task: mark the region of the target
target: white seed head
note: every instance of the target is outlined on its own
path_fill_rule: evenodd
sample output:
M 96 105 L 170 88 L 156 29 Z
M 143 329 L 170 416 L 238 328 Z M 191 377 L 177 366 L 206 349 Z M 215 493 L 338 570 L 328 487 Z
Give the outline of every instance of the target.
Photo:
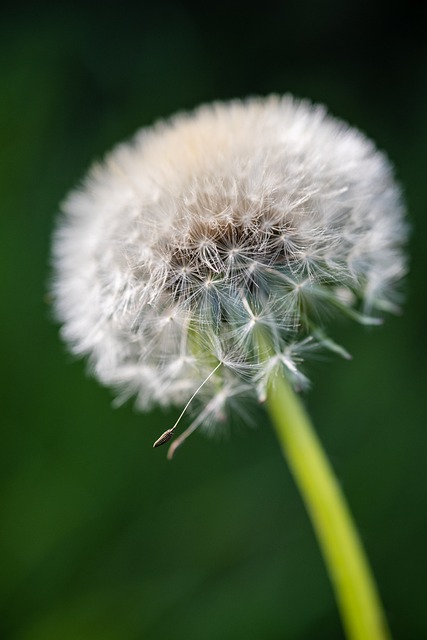
M 280 366 L 297 389 L 308 385 L 300 366 L 311 351 L 322 346 L 345 355 L 345 351 L 324 334 L 324 322 L 335 311 L 366 322 L 375 321 L 382 310 L 394 308 L 397 284 L 406 270 L 402 248 L 407 234 L 400 194 L 388 161 L 363 134 L 326 114 L 325 109 L 287 96 L 212 104 L 141 131 L 131 141 L 115 148 L 102 163 L 94 166 L 81 187 L 68 195 L 54 240 L 54 300 L 64 339 L 76 355 L 88 355 L 93 372 L 101 382 L 119 390 L 119 401 L 136 394 L 138 406 L 145 410 L 155 403 L 183 405 L 207 377 L 195 401 L 203 404 L 203 421 L 208 425 L 225 418 L 227 406 L 242 394 L 264 399 L 267 375 Z M 270 346 L 268 354 L 261 351 L 267 342 Z M 219 361 L 223 366 L 210 375 Z

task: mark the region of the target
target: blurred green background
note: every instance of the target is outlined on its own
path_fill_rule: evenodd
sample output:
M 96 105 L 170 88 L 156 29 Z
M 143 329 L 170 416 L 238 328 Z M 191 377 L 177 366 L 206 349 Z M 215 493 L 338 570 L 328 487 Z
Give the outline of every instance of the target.
M 371 331 L 342 322 L 332 332 L 355 356 L 351 363 L 328 357 L 311 364 L 313 387 L 306 401 L 355 515 L 375 572 L 395 638 L 427 638 L 426 336 L 426 292 L 427 50 L 422 19 L 408 3 L 294 1 L 223 6 L 170 3 L 17 3 L 2 11 L 0 23 L 0 157 L 2 321 L 2 420 L 0 458 L 0 639 L 10 640 L 266 639 L 339 639 L 343 637 L 333 595 L 310 523 L 267 421 L 260 412 L 258 429 L 233 428 L 231 438 L 213 441 L 195 434 L 171 464 L 162 449 L 153 451 L 151 442 L 176 418 L 176 412 L 137 414 L 130 405 L 113 410 L 111 394 L 86 375 L 85 363 L 73 361 L 61 343 L 45 293 L 49 276 L 50 238 L 60 200 L 81 177 L 93 159 L 153 120 L 207 101 L 248 95 L 289 92 L 325 103 L 334 114 L 361 128 L 390 154 L 404 190 L 413 231 L 410 243 L 411 263 L 404 314 Z

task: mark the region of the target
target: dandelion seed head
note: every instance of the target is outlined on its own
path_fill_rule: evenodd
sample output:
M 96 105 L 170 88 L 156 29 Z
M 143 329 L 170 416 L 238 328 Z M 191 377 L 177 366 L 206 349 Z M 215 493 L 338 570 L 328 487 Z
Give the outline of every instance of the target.
M 103 383 L 117 390 L 119 403 L 132 395 L 143 411 L 154 405 L 183 405 L 204 379 L 208 379 L 200 395 L 206 425 L 221 419 L 230 400 L 242 395 L 264 399 L 266 379 L 279 366 L 298 390 L 309 385 L 302 365 L 314 349 L 325 348 L 345 354 L 324 332 L 324 323 L 332 313 L 341 313 L 366 322 L 398 303 L 398 284 L 405 272 L 404 244 L 407 234 L 401 195 L 388 160 L 363 134 L 327 114 L 324 108 L 286 96 L 211 104 L 140 131 L 131 141 L 120 145 L 92 168 L 82 185 L 67 197 L 53 243 L 54 267 L 53 294 L 64 340 L 75 354 L 88 357 L 93 374 Z M 274 354 L 261 354 L 260 336 L 266 336 Z M 219 361 L 224 365 L 208 377 Z

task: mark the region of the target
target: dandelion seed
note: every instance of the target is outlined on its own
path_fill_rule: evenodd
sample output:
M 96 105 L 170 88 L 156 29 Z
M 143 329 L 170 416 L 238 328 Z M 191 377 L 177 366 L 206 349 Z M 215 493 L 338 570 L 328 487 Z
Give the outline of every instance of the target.
M 168 442 L 173 438 L 174 432 L 174 428 L 171 428 L 167 430 L 154 442 L 153 447 L 154 448 L 156 448 Z
M 172 428 L 171 428 L 166 431 L 157 439 L 153 445 L 153 449 L 169 441 L 173 436 L 175 430 L 186 411 L 193 400 L 197 394 L 208 381 L 215 373 L 222 364 L 220 361 L 207 377 L 199 386 L 189 399 L 175 423 Z
M 203 426 L 223 417 L 228 403 L 238 396 L 263 400 L 269 375 L 279 365 L 295 390 L 308 387 L 304 364 L 314 349 L 324 348 L 349 358 L 348 353 L 328 336 L 324 325 L 331 314 L 343 314 L 363 324 L 379 323 L 383 311 L 399 308 L 398 284 L 405 272 L 403 245 L 407 235 L 400 192 L 387 159 L 363 134 L 330 116 L 321 107 L 287 96 L 213 104 L 140 131 L 131 142 L 119 146 L 91 170 L 83 185 L 66 199 L 53 246 L 55 273 L 52 292 L 64 339 L 75 354 L 88 356 L 93 374 L 103 383 L 116 389 L 121 399 L 135 394 L 138 407 L 145 410 L 156 404 L 181 406 L 192 401 L 199 412 L 190 426 Z M 174 426 L 157 439 L 155 447 L 172 438 Z M 263 358 L 260 342 L 267 340 L 273 353 Z

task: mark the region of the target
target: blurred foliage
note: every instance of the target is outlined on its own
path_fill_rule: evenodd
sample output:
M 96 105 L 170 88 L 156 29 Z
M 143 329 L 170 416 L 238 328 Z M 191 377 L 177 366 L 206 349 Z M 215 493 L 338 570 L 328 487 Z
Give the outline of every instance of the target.
M 0 449 L 0 638 L 25 640 L 254 639 L 340 639 L 342 633 L 332 591 L 306 514 L 262 411 L 257 430 L 234 425 L 232 438 L 210 441 L 195 434 L 172 463 L 166 462 L 163 449 L 152 451 L 151 442 L 174 420 L 176 413 L 137 415 L 130 405 L 113 411 L 110 394 L 85 375 L 85 364 L 73 361 L 60 342 L 47 297 L 50 238 L 59 202 L 96 157 L 153 120 L 207 101 L 247 95 L 290 92 L 327 104 L 331 112 L 357 125 L 386 149 L 394 162 L 408 202 L 412 227 L 411 264 L 404 315 L 373 331 L 339 323 L 333 333 L 355 356 L 352 364 L 328 357 L 312 365 L 313 390 L 307 395 L 308 406 L 347 495 L 372 562 L 395 638 L 427 638 L 425 568 L 426 562 L 427 486 L 424 457 L 427 445 L 425 389 L 426 251 L 425 187 L 427 130 L 426 53 L 423 22 L 406 3 L 297 1 L 230 6 L 176 3 L 16 3 L 2 10 L 0 25 L 0 178 L 2 259 L 3 413 Z

